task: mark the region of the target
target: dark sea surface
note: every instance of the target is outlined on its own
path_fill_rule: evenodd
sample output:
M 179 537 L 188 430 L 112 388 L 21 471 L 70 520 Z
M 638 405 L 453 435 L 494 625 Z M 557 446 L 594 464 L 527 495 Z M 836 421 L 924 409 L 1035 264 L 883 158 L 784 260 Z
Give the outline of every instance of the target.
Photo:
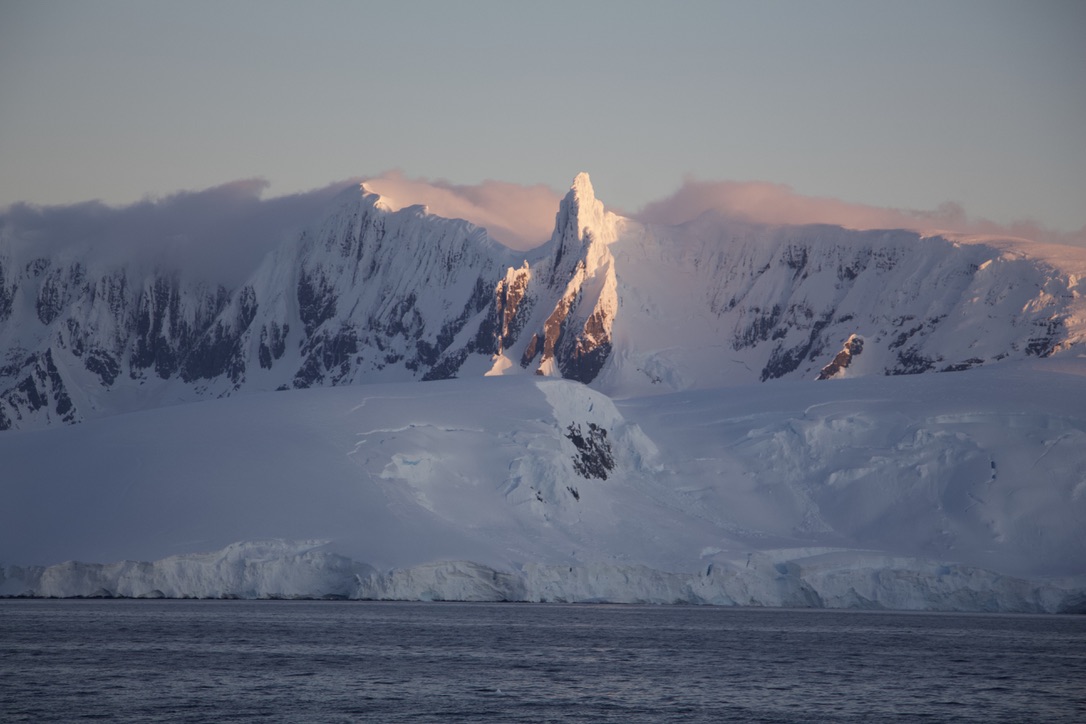
M 0 602 L 0 721 L 106 721 L 451 722 L 689 722 L 693 721 L 824 722 L 958 721 L 963 722 L 1086 722 L 1086 617 L 893 613 L 651 606 L 254 601 L 4 600 Z

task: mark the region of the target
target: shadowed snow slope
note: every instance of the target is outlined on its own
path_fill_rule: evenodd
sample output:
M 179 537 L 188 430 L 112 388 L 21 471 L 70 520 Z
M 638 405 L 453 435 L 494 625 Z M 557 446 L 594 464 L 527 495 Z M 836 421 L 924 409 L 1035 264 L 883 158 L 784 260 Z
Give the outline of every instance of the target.
M 12 595 L 322 596 L 481 600 L 591 600 L 1037 611 L 1073 610 L 1082 605 L 1086 555 L 1086 375 L 1056 371 L 1048 360 L 1001 365 L 954 374 L 849 379 L 820 384 L 800 381 L 615 401 L 577 382 L 531 376 L 451 380 L 426 384 L 363 385 L 257 394 L 120 415 L 80 425 L 0 435 L 4 504 L 0 509 L 1 593 Z

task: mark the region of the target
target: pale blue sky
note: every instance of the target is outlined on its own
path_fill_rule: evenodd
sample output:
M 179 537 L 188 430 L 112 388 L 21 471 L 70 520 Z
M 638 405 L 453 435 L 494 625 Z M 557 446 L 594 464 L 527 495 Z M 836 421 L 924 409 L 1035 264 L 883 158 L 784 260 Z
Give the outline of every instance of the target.
M 960 202 L 969 214 L 1003 223 L 1028 217 L 1056 229 L 1078 230 L 1086 220 L 1086 2 L 970 0 L 877 2 L 365 2 L 0 0 L 0 208 L 18 200 L 52 205 L 98 198 L 115 204 L 259 175 L 272 183 L 267 194 L 280 195 L 398 167 L 407 174 L 467 184 L 491 179 L 566 188 L 577 171 L 588 170 L 603 201 L 630 211 L 676 190 L 687 174 L 706 180 L 763 180 L 790 185 L 799 193 L 879 206 L 930 210 L 947 201 Z

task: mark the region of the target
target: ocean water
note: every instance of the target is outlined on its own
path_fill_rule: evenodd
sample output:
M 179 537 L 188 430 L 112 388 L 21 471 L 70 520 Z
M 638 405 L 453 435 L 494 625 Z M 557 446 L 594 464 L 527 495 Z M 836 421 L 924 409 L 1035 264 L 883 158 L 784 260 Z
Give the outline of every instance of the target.
M 0 721 L 73 721 L 92 719 L 126 722 L 176 721 L 379 722 L 876 722 L 911 721 L 1008 722 L 1086 722 L 1086 617 L 940 614 L 596 605 L 244 601 L 4 600 L 0 602 Z

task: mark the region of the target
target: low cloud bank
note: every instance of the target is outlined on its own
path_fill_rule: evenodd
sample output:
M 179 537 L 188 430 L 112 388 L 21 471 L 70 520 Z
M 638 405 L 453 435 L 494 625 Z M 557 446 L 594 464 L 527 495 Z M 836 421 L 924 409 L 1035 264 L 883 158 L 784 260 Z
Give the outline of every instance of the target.
M 538 246 L 550 238 L 561 195 L 544 184 L 526 185 L 490 180 L 472 186 L 409 178 L 394 170 L 373 177 L 340 181 L 311 191 L 267 199 L 261 198 L 269 183 L 261 179 L 244 179 L 197 191 L 186 191 L 117 208 L 96 201 L 60 206 L 38 206 L 20 202 L 0 211 L 0 246 L 28 247 L 34 256 L 58 257 L 70 252 L 82 256 L 88 253 L 105 264 L 135 260 L 175 267 L 228 286 L 243 282 L 270 250 L 322 217 L 335 195 L 362 181 L 394 208 L 423 204 L 435 215 L 464 219 L 486 228 L 492 237 L 513 249 L 524 250 Z M 785 185 L 760 182 L 707 181 L 688 179 L 674 194 L 645 206 L 631 217 L 646 224 L 679 225 L 709 211 L 750 222 L 782 224 L 826 223 L 859 229 L 902 228 L 918 231 L 1024 238 L 1040 242 L 1086 247 L 1086 227 L 1075 232 L 1056 232 L 1032 222 L 1003 225 L 981 219 L 971 219 L 959 205 L 948 202 L 929 212 L 865 206 L 830 198 L 804 196 Z
M 59 206 L 39 206 L 19 202 L 0 212 L 0 241 L 5 246 L 30 246 L 29 252 L 36 256 L 61 257 L 68 253 L 83 255 L 92 249 L 97 259 L 107 264 L 130 260 L 159 264 L 192 272 L 210 280 L 228 285 L 238 283 L 254 270 L 262 258 L 283 240 L 318 219 L 334 196 L 357 181 L 342 181 L 316 190 L 264 200 L 260 197 L 269 184 L 261 179 L 245 179 L 197 191 L 183 191 L 162 198 L 145 200 L 117 208 L 95 201 Z
M 672 196 L 645 205 L 633 218 L 647 224 L 676 225 L 689 221 L 707 212 L 715 212 L 749 222 L 779 224 L 832 224 L 854 229 L 901 228 L 923 233 L 942 232 L 961 234 L 1024 238 L 1042 242 L 1086 247 L 1086 226 L 1075 232 L 1056 231 L 1031 221 L 1001 224 L 982 219 L 971 219 L 959 204 L 948 202 L 928 211 L 875 207 L 828 198 L 801 195 L 786 185 L 761 182 L 706 181 L 689 178 Z
M 18 202 L 0 211 L 0 248 L 18 248 L 26 253 L 19 256 L 60 258 L 68 254 L 83 256 L 89 253 L 106 266 L 132 261 L 176 268 L 227 286 L 239 284 L 253 271 L 268 252 L 322 218 L 336 195 L 363 181 L 395 208 L 424 203 L 432 214 L 453 218 L 463 218 L 487 229 L 491 236 L 506 245 L 521 250 L 536 247 L 549 239 L 561 196 L 547 186 L 488 181 L 472 186 L 405 178 L 400 172 L 388 172 L 375 177 L 344 180 L 311 191 L 265 199 L 261 197 L 270 184 L 259 178 L 238 180 L 202 190 L 184 191 L 123 206 L 110 206 L 99 201 L 46 206 Z
M 671 196 L 649 203 L 630 217 L 645 224 L 679 225 L 710 211 L 748 222 L 775 224 L 830 224 L 856 229 L 899 228 L 925 233 L 944 233 L 1028 239 L 1039 242 L 1086 247 L 1086 226 L 1072 233 L 1053 230 L 1029 220 L 1005 224 L 970 217 L 957 202 L 945 202 L 933 210 L 910 210 L 869 206 L 832 198 L 801 195 L 787 185 L 764 182 L 708 181 L 690 178 Z M 530 249 L 549 239 L 561 196 L 543 184 L 529 186 L 489 180 L 477 185 L 457 185 L 442 181 L 408 178 L 396 170 L 365 180 L 367 187 L 383 196 L 394 209 L 417 204 L 427 205 L 429 212 L 445 217 L 462 218 L 486 228 L 492 237 L 515 249 Z M 606 189 L 601 190 L 601 198 L 607 203 Z
M 457 185 L 446 182 L 407 178 L 399 171 L 391 171 L 365 180 L 367 188 L 379 194 L 395 209 L 421 204 L 427 206 L 430 213 L 449 218 L 461 218 L 486 228 L 491 237 L 513 249 L 524 250 L 538 246 L 550 238 L 561 197 L 551 188 L 542 184 L 526 185 L 490 180 L 474 185 Z

